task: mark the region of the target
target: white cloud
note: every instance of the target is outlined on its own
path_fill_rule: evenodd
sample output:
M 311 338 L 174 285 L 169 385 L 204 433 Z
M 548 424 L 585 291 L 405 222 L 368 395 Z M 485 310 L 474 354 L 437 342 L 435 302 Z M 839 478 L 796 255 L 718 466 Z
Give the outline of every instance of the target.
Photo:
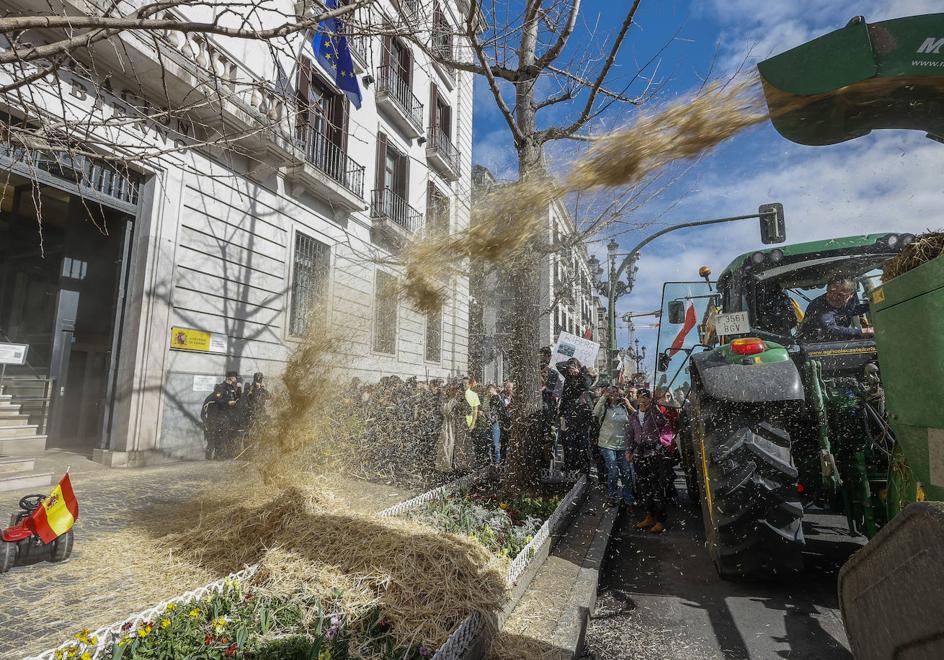
M 719 38 L 722 71 L 729 72 L 744 64 L 751 64 L 799 45 L 812 39 L 842 27 L 855 16 L 864 16 L 869 23 L 900 17 L 938 12 L 942 8 L 939 0 L 849 0 L 768 0 L 760 4 L 755 0 L 705 0 L 696 7 L 699 13 L 718 22 L 722 28 Z

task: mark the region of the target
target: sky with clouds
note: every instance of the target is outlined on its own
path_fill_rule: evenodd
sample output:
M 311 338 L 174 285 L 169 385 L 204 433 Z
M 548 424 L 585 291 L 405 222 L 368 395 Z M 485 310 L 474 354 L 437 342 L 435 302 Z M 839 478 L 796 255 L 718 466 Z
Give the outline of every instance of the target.
M 788 242 L 891 230 L 916 232 L 944 225 L 935 213 L 944 188 L 940 174 L 944 146 L 915 131 L 878 131 L 859 139 L 827 147 L 806 147 L 786 141 L 768 124 L 760 125 L 728 141 L 681 173 L 659 198 L 636 210 L 632 221 L 651 228 L 621 232 L 617 239 L 626 251 L 652 231 L 652 226 L 756 212 L 759 203 L 779 201 L 785 206 Z M 939 0 L 764 0 L 643 0 L 641 12 L 617 63 L 626 71 L 636 71 L 642 63 L 657 92 L 655 103 L 670 102 L 697 89 L 706 75 L 722 77 L 845 25 L 853 16 L 862 15 L 869 22 L 942 10 Z M 617 303 L 618 314 L 659 307 L 663 281 L 696 280 L 699 265 L 708 265 L 717 274 L 737 255 L 761 246 L 756 220 L 683 231 L 658 239 L 643 251 L 635 290 Z M 484 80 L 476 80 L 473 161 L 491 168 L 501 179 L 515 177 L 515 157 L 507 127 L 499 114 Z M 613 22 L 615 0 L 585 0 L 572 51 L 598 47 L 586 38 L 596 25 L 598 34 Z M 547 151 L 552 166 L 574 148 L 564 143 Z M 655 354 L 656 330 L 639 329 L 638 338 Z M 577 110 L 563 105 L 547 121 L 565 119 Z M 627 121 L 612 113 L 602 119 L 606 127 Z M 619 346 L 627 340 L 626 324 L 620 323 Z M 602 256 L 604 241 L 590 246 L 592 252 Z M 649 81 L 640 78 L 636 90 Z

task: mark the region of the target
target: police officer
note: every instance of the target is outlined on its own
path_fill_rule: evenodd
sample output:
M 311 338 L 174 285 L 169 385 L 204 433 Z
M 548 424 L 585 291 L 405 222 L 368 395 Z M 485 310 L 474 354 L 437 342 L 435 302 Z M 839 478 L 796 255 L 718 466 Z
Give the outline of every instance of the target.
M 214 391 L 205 399 L 201 413 L 204 424 L 206 443 L 206 458 L 210 460 L 227 458 L 236 439 L 236 435 L 239 425 L 239 411 L 238 407 L 242 394 L 242 390 L 238 383 L 238 373 L 234 371 L 228 371 L 223 382 L 214 387 Z

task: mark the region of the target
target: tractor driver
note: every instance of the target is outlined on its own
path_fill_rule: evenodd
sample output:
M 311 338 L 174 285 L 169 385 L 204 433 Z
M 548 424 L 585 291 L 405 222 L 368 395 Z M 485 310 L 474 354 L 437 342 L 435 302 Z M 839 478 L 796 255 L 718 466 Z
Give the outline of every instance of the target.
M 854 327 L 853 320 L 858 316 L 868 312 L 868 303 L 860 303 L 855 300 L 856 287 L 855 280 L 841 277 L 832 280 L 827 284 L 826 293 L 812 300 L 807 308 L 799 336 L 807 341 L 846 341 L 873 337 L 873 329 Z

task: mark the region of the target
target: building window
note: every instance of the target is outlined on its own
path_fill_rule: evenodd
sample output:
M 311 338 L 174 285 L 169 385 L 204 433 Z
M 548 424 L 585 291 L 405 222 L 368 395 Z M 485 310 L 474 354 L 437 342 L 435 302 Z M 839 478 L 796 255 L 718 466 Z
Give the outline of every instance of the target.
M 442 235 L 448 234 L 450 229 L 450 209 L 449 198 L 445 195 L 431 182 L 428 185 L 427 208 L 427 229 L 431 234 Z
M 441 307 L 434 311 L 428 311 L 426 315 L 426 341 L 425 360 L 431 362 L 440 362 L 441 358 L 442 338 L 442 327 L 443 315 Z
M 398 303 L 397 278 L 382 271 L 376 271 L 373 331 L 373 350 L 379 353 L 394 354 L 396 347 L 397 319 Z
M 412 225 L 415 211 L 407 202 L 409 198 L 409 157 L 392 146 L 386 136 L 380 133 L 377 142 L 377 168 L 376 185 L 372 201 L 372 215 L 376 217 L 385 217 L 402 226 L 415 229 Z
M 326 317 L 324 307 L 328 281 L 330 250 L 329 246 L 301 233 L 296 233 L 292 270 L 292 291 L 290 313 L 290 333 L 295 336 L 303 336 L 307 334 L 311 324 L 324 325 Z
M 436 5 L 433 10 L 432 31 L 432 49 L 434 54 L 444 59 L 453 59 L 453 36 L 451 27 L 445 15 L 440 7 Z

